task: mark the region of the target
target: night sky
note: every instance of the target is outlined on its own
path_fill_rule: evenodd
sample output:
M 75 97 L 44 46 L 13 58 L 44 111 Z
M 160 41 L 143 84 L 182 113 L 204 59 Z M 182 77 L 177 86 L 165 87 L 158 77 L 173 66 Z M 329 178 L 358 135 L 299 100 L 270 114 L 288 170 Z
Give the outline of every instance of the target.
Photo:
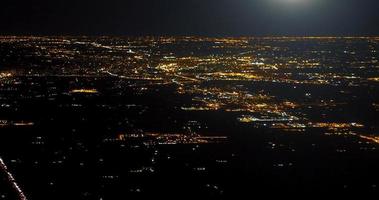
M 5 35 L 134 35 L 194 35 L 217 36 L 275 36 L 279 35 L 294 36 L 334 36 L 379 35 L 379 0 L 374 0 L 0 0 L 0 34 Z

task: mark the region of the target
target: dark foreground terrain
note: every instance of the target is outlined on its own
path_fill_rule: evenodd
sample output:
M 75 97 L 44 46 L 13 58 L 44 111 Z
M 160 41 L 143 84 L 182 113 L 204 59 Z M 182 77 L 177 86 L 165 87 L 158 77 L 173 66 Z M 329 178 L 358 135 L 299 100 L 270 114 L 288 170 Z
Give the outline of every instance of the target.
M 146 197 L 231 199 L 244 195 L 251 198 L 259 194 L 288 196 L 303 194 L 377 194 L 379 190 L 379 83 L 379 38 L 156 38 L 70 37 L 0 37 L 0 159 L 0 199 L 79 199 L 115 200 Z

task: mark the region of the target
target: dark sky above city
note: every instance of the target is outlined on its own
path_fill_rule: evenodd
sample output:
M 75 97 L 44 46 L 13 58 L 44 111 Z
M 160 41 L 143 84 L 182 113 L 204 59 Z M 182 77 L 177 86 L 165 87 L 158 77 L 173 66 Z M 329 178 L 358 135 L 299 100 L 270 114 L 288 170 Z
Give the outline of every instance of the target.
M 1 0 L 0 13 L 0 34 L 31 35 L 196 35 L 219 36 L 256 36 L 287 35 L 291 36 L 330 35 L 379 35 L 379 0 L 374 0 Z

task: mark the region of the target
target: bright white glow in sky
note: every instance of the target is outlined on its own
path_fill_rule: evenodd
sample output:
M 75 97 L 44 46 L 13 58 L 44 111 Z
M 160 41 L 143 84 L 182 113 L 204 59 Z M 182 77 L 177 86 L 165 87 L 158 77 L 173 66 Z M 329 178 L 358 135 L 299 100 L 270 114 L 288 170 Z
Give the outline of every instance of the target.
M 300 5 L 308 4 L 313 2 L 316 0 L 269 0 L 275 3 L 285 4 Z
M 267 2 L 273 6 L 277 7 L 281 8 L 279 7 L 294 9 L 299 9 L 308 7 L 317 2 L 317 0 L 267 0 Z
M 275 1 L 286 3 L 302 3 L 310 1 L 308 0 L 277 0 Z

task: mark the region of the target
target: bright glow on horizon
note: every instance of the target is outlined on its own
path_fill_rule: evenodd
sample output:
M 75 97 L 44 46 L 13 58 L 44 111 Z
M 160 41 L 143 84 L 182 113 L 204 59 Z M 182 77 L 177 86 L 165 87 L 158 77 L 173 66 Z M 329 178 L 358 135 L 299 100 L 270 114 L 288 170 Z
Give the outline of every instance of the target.
M 279 2 L 290 3 L 300 3 L 309 2 L 309 0 L 277 0 L 278 2 L 281 1 Z
M 310 7 L 310 5 L 315 3 L 318 1 L 314 0 L 267 0 L 268 3 L 272 6 L 280 8 L 289 9 L 301 9 L 306 7 Z
M 273 2 L 283 4 L 301 5 L 307 4 L 312 2 L 314 0 L 270 0 Z

